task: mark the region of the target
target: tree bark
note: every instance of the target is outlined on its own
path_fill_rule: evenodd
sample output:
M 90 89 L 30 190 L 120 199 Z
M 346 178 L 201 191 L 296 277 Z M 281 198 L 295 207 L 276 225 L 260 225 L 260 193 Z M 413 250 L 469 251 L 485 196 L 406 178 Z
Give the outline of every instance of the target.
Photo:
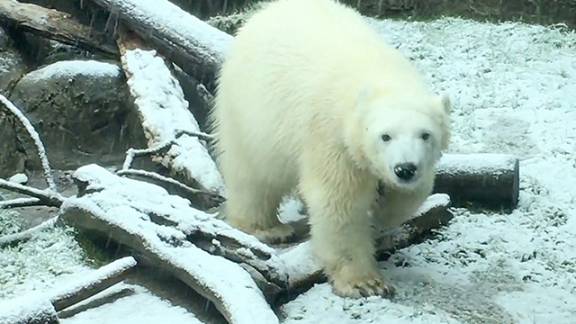
M 167 0 L 93 0 L 98 4 L 105 8 L 109 11 L 118 15 L 119 19 L 148 43 L 159 49 L 163 55 L 175 63 L 185 71 L 213 90 L 216 73 L 224 59 L 224 55 L 232 40 L 231 36 L 211 26 L 181 9 Z
M 111 55 L 117 55 L 118 51 L 113 43 L 103 35 L 78 22 L 67 14 L 32 4 L 22 3 L 15 0 L 2 0 L 0 3 L 0 22 L 7 25 L 23 29 L 63 43 L 101 52 Z

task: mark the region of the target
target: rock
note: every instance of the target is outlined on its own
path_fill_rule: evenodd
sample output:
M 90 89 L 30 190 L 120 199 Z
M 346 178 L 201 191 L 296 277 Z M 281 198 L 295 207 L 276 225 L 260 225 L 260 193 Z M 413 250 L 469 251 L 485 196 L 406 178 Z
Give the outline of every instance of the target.
M 119 164 L 124 158 L 125 151 L 130 147 L 143 147 L 145 142 L 142 130 L 132 109 L 132 102 L 120 67 L 116 64 L 88 60 L 90 61 L 61 61 L 26 74 L 15 86 L 11 98 L 15 105 L 20 108 L 31 121 L 46 146 L 48 157 L 54 169 L 72 169 L 88 163 L 97 163 L 101 165 Z M 26 146 L 26 169 L 38 169 L 39 165 L 33 149 Z M 25 138 L 19 135 L 20 142 L 24 144 Z
M 28 181 L 28 176 L 22 173 L 17 173 L 9 178 L 8 181 L 13 183 L 25 185 Z
M 15 46 L 14 42 L 3 28 L 0 27 L 0 93 L 8 93 L 21 76 L 26 72 L 27 68 L 22 55 L 18 51 Z

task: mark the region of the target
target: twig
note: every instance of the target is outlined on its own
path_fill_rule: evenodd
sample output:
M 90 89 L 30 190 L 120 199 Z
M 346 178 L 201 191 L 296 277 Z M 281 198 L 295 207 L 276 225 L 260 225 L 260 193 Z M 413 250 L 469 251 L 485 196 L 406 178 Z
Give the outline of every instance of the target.
M 35 130 L 30 122 L 15 105 L 10 102 L 7 98 L 0 94 L 0 101 L 1 105 L 0 108 L 4 108 L 4 110 L 16 117 L 20 123 L 25 129 L 30 137 L 33 141 L 36 147 L 38 154 L 43 170 L 45 179 L 49 189 L 55 192 L 57 191 L 56 185 L 52 175 L 52 172 L 47 158 L 45 149 L 43 144 L 38 134 Z
M 175 133 L 174 139 L 169 140 L 165 142 L 155 146 L 143 149 L 136 149 L 132 148 L 128 149 L 126 154 L 126 158 L 123 164 L 122 170 L 130 169 L 133 162 L 134 158 L 138 157 L 145 156 L 162 153 L 162 151 L 167 150 L 173 145 L 177 143 L 174 141 L 183 135 L 195 136 L 202 140 L 209 142 L 214 140 L 216 138 L 214 136 L 206 133 L 200 132 L 196 132 L 185 130 L 180 130 Z
M 5 189 L 33 197 L 39 199 L 43 206 L 60 207 L 63 202 L 63 198 L 58 193 L 53 191 L 49 189 L 39 189 L 28 186 L 15 183 L 0 179 L 0 188 Z
M 139 178 L 143 178 L 164 188 L 171 194 L 175 194 L 188 199 L 192 202 L 194 206 L 204 210 L 216 207 L 224 201 L 224 198 L 216 193 L 211 192 L 190 187 L 172 178 L 161 175 L 157 173 L 143 170 L 129 169 L 124 169 L 117 172 L 118 175 L 123 176 L 134 176 Z
M 167 150 L 174 144 L 174 140 L 170 140 L 163 143 L 149 148 L 141 149 L 137 149 L 131 148 L 127 151 L 125 160 L 123 164 L 122 170 L 126 170 L 130 169 L 133 162 L 134 158 L 144 156 L 161 153 L 162 151 Z
M 197 137 L 202 140 L 209 142 L 215 140 L 215 136 L 203 132 L 199 132 L 186 130 L 178 130 L 175 135 L 176 139 L 183 135 L 187 135 Z
M 7 235 L 0 237 L 0 248 L 10 245 L 19 243 L 24 242 L 29 240 L 37 233 L 47 228 L 53 227 L 56 222 L 58 218 L 54 217 L 47 220 L 38 225 L 33 227 L 29 229 L 18 233 Z
M 40 206 L 44 204 L 37 198 L 17 198 L 15 199 L 3 201 L 0 201 L 0 209 L 8 209 L 21 207 Z

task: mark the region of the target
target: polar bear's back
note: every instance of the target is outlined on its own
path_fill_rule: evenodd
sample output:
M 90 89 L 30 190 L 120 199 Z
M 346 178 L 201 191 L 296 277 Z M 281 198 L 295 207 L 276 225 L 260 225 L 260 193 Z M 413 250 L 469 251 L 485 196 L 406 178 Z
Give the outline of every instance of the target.
M 417 75 L 407 61 L 386 45 L 357 12 L 331 0 L 280 0 L 270 4 L 263 10 L 255 14 L 240 30 L 222 68 L 219 80 L 219 90 L 213 115 L 220 151 L 234 151 L 235 156 L 244 155 L 252 157 L 255 162 L 267 160 L 265 168 L 278 167 L 289 167 L 305 142 L 312 140 L 319 133 L 341 132 L 340 121 L 348 110 L 353 107 L 360 88 L 388 74 Z M 270 157 L 282 165 L 270 166 Z

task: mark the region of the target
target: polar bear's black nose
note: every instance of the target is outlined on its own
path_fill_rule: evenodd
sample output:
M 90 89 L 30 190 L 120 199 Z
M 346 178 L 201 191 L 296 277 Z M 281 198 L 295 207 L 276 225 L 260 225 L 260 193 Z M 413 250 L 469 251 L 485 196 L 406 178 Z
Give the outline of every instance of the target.
M 401 179 L 407 181 L 413 178 L 416 172 L 417 168 L 415 164 L 411 163 L 402 163 L 395 166 L 394 169 L 395 174 Z

